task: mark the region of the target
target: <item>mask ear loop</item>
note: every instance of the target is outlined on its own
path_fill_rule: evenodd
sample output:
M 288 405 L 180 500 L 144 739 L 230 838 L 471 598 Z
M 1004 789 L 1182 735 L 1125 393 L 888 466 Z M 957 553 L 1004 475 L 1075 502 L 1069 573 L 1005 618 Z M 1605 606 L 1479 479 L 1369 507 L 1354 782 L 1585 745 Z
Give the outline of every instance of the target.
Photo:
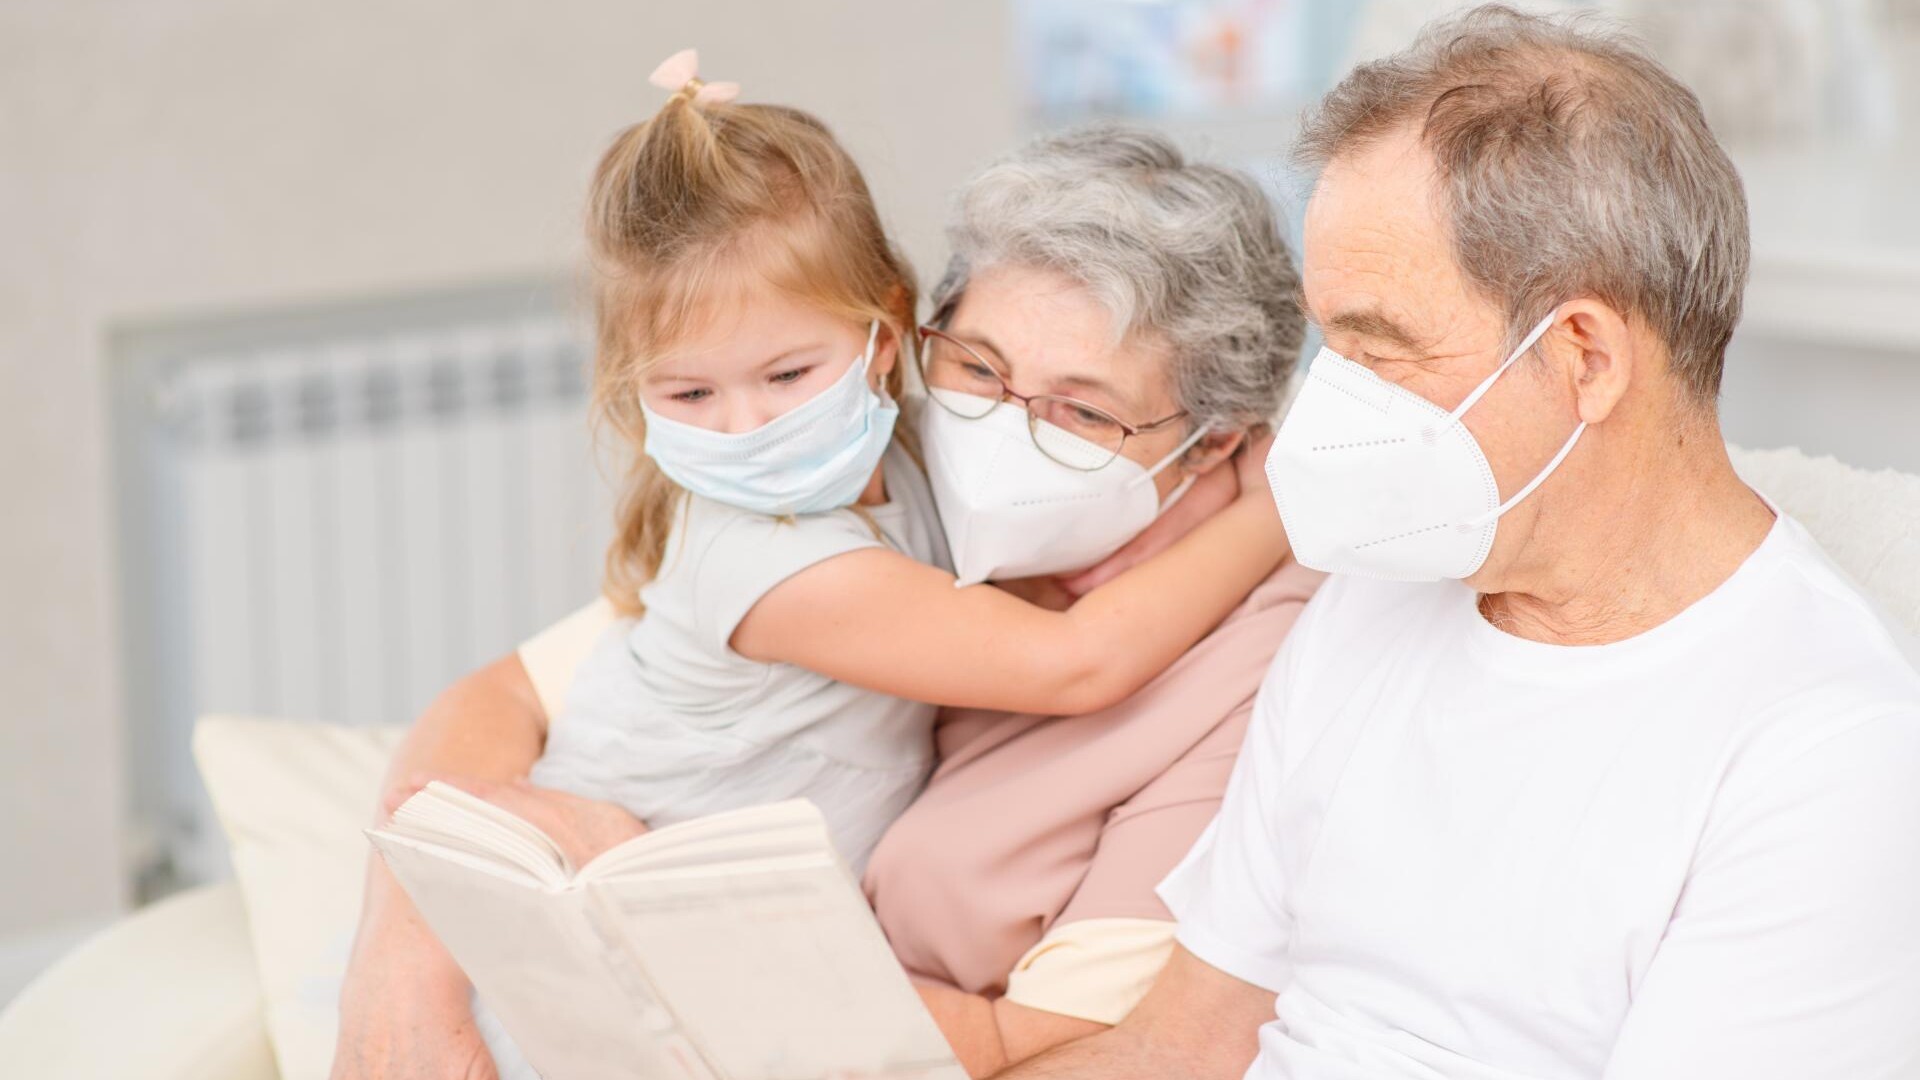
M 1132 484 L 1146 483 L 1189 450 L 1209 433 L 1209 428 L 1198 426 L 1190 436 L 1146 471 L 1144 475 L 1135 479 Z M 1197 475 L 1189 475 L 1179 483 L 1159 505 L 1159 512 L 1163 513 L 1183 497 L 1197 481 Z
M 1450 415 L 1453 420 L 1458 421 L 1518 359 L 1537 343 L 1557 318 L 1557 308 L 1551 312 L 1532 329 L 1510 356 L 1455 408 Z
M 1499 518 L 1538 488 L 1559 466 L 1571 452 L 1587 426 L 1586 421 L 1580 421 L 1570 436 L 1546 466 L 1515 494 L 1491 511 L 1459 524 L 1457 528 L 1463 531 L 1469 531 Z M 1456 421 L 1490 388 L 1493 383 L 1527 351 L 1535 345 L 1550 327 L 1557 316 L 1557 308 L 1530 332 L 1511 356 L 1471 394 L 1451 415 Z
M 1572 450 L 1587 426 L 1585 420 L 1577 424 L 1572 434 L 1543 470 L 1511 497 L 1493 510 L 1461 524 L 1462 530 L 1470 530 L 1498 518 L 1527 497 L 1555 471 Z
M 881 324 L 878 318 L 871 320 L 868 340 L 860 361 L 862 382 L 867 382 L 877 345 L 877 337 Z M 868 392 L 885 401 L 891 402 L 891 395 L 887 393 L 885 386 L 868 383 Z M 900 363 L 900 358 L 896 357 L 896 363 Z
M 1197 480 L 1197 475 L 1189 475 L 1178 484 L 1160 504 L 1158 513 L 1163 514 L 1169 510 L 1185 496 L 1193 487 Z
M 1145 470 L 1144 475 L 1135 479 L 1133 483 L 1140 483 L 1151 479 L 1186 452 L 1208 433 L 1208 428 L 1198 426 L 1192 434 L 1156 463 Z

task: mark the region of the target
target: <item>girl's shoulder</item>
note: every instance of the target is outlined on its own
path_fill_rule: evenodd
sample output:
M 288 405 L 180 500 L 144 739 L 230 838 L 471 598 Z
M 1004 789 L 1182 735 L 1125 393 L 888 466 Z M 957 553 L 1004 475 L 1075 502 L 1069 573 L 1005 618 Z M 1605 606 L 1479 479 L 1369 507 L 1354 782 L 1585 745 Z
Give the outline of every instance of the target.
M 667 558 L 663 564 L 661 574 L 691 572 L 714 562 L 750 561 L 770 564 L 786 561 L 790 553 L 818 548 L 849 549 L 877 544 L 869 530 L 860 529 L 858 516 L 845 511 L 784 517 L 777 517 L 731 506 L 695 495 L 689 495 L 669 537 Z
M 871 519 L 885 537 L 886 545 L 918 561 L 951 571 L 952 563 L 932 492 L 924 467 L 914 452 L 897 437 L 883 459 L 888 495 L 887 504 L 871 510 Z
M 926 541 L 918 535 L 922 528 L 910 517 L 884 522 L 877 518 L 865 519 L 851 508 L 818 514 L 778 518 L 690 495 L 677 521 L 659 571 L 641 593 L 651 619 L 689 629 L 714 652 L 724 654 L 734 628 L 759 599 L 784 581 L 821 562 L 849 552 L 880 547 L 891 548 L 917 558 Z

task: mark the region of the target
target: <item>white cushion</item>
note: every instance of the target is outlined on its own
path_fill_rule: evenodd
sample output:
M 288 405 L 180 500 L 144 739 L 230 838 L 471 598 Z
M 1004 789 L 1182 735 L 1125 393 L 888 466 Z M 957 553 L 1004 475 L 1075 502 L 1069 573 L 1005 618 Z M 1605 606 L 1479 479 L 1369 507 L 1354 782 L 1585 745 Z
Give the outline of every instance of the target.
M 591 652 L 603 633 L 618 619 L 610 602 L 602 596 L 542 631 L 519 647 L 518 655 L 548 718 L 558 716 L 577 667 Z
M 355 728 L 304 722 L 208 717 L 196 726 L 193 749 L 213 804 L 229 840 L 236 877 L 244 899 L 268 1028 L 283 1080 L 325 1080 L 330 1068 L 338 1025 L 337 999 L 361 905 L 364 876 L 370 849 L 362 830 L 374 823 L 382 779 L 405 728 Z
M 54 1080 L 275 1080 L 276 1070 L 262 1015 L 262 1000 L 238 889 L 226 884 L 195 889 L 143 909 L 88 940 L 37 978 L 0 1015 L 0 1077 Z
M 1870 471 L 1850 467 L 1829 456 L 1813 458 L 1796 449 L 1751 450 L 1729 447 L 1734 464 L 1742 478 L 1803 524 L 1840 568 L 1869 596 L 1893 625 L 1910 637 L 1920 634 L 1920 477 L 1889 470 Z

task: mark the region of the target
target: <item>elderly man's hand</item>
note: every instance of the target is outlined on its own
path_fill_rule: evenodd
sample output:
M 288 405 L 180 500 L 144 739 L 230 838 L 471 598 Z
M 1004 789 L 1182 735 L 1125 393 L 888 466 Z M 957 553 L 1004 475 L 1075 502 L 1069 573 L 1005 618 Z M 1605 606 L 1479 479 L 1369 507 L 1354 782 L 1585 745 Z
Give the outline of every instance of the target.
M 502 782 L 461 776 L 420 774 L 388 796 L 389 813 L 430 781 L 437 780 L 459 788 L 515 814 L 548 835 L 576 869 L 608 849 L 648 831 L 647 825 L 618 805 L 536 786 L 526 781 Z

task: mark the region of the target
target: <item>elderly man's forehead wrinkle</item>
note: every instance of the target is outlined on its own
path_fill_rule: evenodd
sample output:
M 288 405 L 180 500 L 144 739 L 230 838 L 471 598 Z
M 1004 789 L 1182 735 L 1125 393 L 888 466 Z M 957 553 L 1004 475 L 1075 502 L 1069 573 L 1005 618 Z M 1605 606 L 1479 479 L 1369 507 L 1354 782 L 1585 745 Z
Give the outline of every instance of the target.
M 1369 278 L 1392 278 L 1402 275 L 1411 268 L 1411 264 L 1404 254 L 1384 246 L 1362 247 L 1347 247 L 1337 253 L 1335 257 L 1340 271 L 1346 275 Z
M 1309 209 L 1305 241 L 1305 283 L 1313 314 L 1334 338 L 1366 352 L 1374 342 L 1392 359 L 1434 361 L 1475 356 L 1498 345 L 1485 339 L 1499 329 L 1485 317 L 1484 303 L 1472 294 L 1455 261 L 1450 225 L 1428 151 L 1410 131 L 1403 137 L 1386 138 L 1331 164 L 1322 176 Z
M 1417 262 L 1409 258 L 1404 246 L 1393 244 L 1389 238 L 1376 230 L 1370 235 L 1352 235 L 1330 245 L 1323 258 L 1314 260 L 1314 283 L 1321 290 L 1331 289 L 1344 292 L 1359 290 L 1384 299 L 1405 291 L 1418 270 Z M 1329 314 L 1323 310 L 1318 313 L 1324 318 Z

